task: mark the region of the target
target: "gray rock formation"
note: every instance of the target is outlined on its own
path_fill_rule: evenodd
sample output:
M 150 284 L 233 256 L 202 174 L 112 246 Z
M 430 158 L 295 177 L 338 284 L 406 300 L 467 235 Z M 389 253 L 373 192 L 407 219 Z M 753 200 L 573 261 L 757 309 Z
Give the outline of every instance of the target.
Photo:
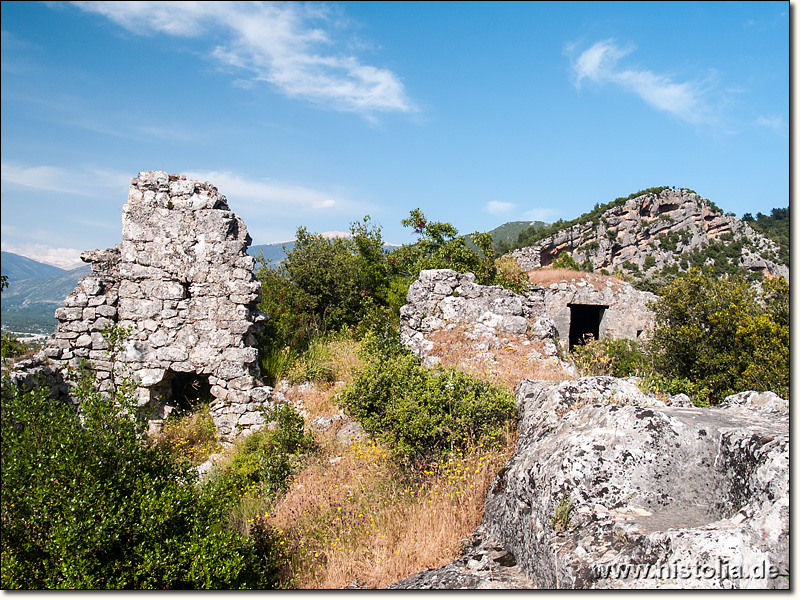
M 458 273 L 450 269 L 422 270 L 418 279 L 410 286 L 407 297 L 408 304 L 401 307 L 401 341 L 420 357 L 425 357 L 435 346 L 430 337 L 432 333 L 463 325 L 474 339 L 485 339 L 489 345 L 499 344 L 503 336 L 514 336 L 547 341 L 544 347 L 546 356 L 555 356 L 558 350 L 554 340 L 557 333 L 554 322 L 545 315 L 544 300 L 544 289 L 533 289 L 524 297 L 499 286 L 483 286 L 475 283 L 475 276 L 471 273 Z
M 788 403 L 771 393 L 748 392 L 730 397 L 719 408 L 687 408 L 683 397 L 670 406 L 639 389 L 635 379 L 593 377 L 553 385 L 525 380 L 516 391 L 520 414 L 518 443 L 515 455 L 494 482 L 486 501 L 483 528 L 513 554 L 535 586 L 545 588 L 788 588 L 789 544 Z
M 536 589 L 535 585 L 524 573 L 517 563 L 516 558 L 495 540 L 487 536 L 483 528 L 479 527 L 469 540 L 465 540 L 465 548 L 461 557 L 449 564 L 438 569 L 428 569 L 387 587 L 387 589 L 428 589 L 443 590 L 466 589 Z
M 158 171 L 141 173 L 132 180 L 127 204 L 123 208 L 122 243 L 110 250 L 84 252 L 81 259 L 92 264 L 92 273 L 83 279 L 57 312 L 58 327 L 43 352 L 58 366 L 77 366 L 84 358 L 92 362 L 105 391 L 111 387 L 111 377 L 120 377 L 107 353 L 107 344 L 102 333 L 109 324 L 116 324 L 132 331 L 124 352 L 114 358 L 138 384 L 138 404 L 142 414 L 156 420 L 164 417 L 173 409 L 203 397 L 211 401 L 211 413 L 221 439 L 265 425 L 260 409 L 269 401 L 272 389 L 260 383 L 255 336 L 265 318 L 257 309 L 259 284 L 253 274 L 253 258 L 245 253 L 251 241 L 244 223 L 229 208 L 226 200 L 213 185 Z
M 629 200 L 622 205 L 608 209 L 598 221 L 590 221 L 567 228 L 533 246 L 514 251 L 512 255 L 525 271 L 549 265 L 559 253 L 566 251 L 579 263 L 590 261 L 595 271 L 621 269 L 626 262 L 635 265 L 642 271 L 659 271 L 673 265 L 680 268 L 680 254 L 699 248 L 714 240 L 744 241 L 738 263 L 744 269 L 789 278 L 789 267 L 774 262 L 779 252 L 778 245 L 735 217 L 723 214 L 695 193 L 685 189 L 666 189 L 658 194 L 646 194 Z M 649 263 L 644 263 L 648 257 L 652 257 Z

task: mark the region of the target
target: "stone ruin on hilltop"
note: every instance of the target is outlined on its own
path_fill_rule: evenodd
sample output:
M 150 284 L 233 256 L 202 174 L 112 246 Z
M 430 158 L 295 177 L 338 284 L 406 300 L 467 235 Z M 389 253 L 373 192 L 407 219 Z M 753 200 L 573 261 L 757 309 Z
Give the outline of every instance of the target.
M 103 391 L 110 389 L 113 367 L 102 332 L 107 325 L 115 323 L 132 331 L 120 356 L 116 357 L 138 383 L 137 398 L 140 415 L 157 422 L 175 409 L 190 409 L 199 398 L 210 399 L 210 411 L 220 439 L 231 438 L 244 431 L 261 428 L 265 422 L 259 409 L 270 399 L 272 390 L 260 381 L 255 337 L 267 317 L 257 310 L 259 283 L 253 275 L 254 259 L 245 253 L 252 241 L 242 220 L 230 210 L 225 197 L 210 183 L 196 181 L 162 171 L 142 172 L 131 181 L 127 204 L 123 208 L 122 243 L 111 249 L 83 252 L 81 259 L 92 264 L 92 273 L 82 279 L 55 314 L 59 324 L 43 351 L 57 366 L 77 366 L 84 360 L 92 361 Z

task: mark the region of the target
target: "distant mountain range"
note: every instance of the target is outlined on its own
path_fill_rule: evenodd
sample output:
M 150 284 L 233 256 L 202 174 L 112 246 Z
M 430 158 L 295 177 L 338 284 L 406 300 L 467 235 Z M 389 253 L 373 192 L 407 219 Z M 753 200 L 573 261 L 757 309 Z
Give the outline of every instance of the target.
M 13 253 L 2 251 L 0 267 L 3 275 L 8 277 L 8 287 L 2 291 L 2 330 L 20 333 L 50 335 L 56 326 L 55 309 L 62 305 L 67 295 L 74 289 L 81 278 L 91 272 L 91 268 L 88 264 L 69 271 L 49 265 Z

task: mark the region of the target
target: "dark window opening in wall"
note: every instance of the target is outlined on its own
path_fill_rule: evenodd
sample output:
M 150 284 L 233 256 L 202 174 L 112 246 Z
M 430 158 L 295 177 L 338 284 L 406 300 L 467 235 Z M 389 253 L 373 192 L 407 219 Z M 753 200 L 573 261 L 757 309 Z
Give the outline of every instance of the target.
M 603 315 L 608 306 L 604 305 L 593 305 L 569 304 L 570 312 L 569 350 L 572 351 L 574 346 L 589 339 L 600 340 L 599 330 Z
M 168 398 L 166 398 L 166 404 L 173 406 L 180 412 L 185 413 L 193 412 L 199 405 L 209 402 L 211 398 L 210 385 L 208 375 L 204 375 L 188 372 L 170 372 L 168 394 Z

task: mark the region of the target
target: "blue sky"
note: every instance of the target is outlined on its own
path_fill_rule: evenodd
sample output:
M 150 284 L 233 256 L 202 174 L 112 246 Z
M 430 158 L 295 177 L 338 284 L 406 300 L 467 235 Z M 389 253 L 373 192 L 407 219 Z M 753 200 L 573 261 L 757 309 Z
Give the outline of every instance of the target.
M 414 240 L 399 222 L 417 207 L 431 219 L 451 222 L 463 233 L 489 230 L 507 221 L 571 219 L 598 204 L 650 186 L 686 186 L 739 216 L 789 204 L 789 2 L 458 3 L 398 2 L 287 3 L 187 2 L 2 2 L 2 249 L 62 265 L 76 262 L 81 250 L 110 247 L 121 241 L 121 212 L 131 177 L 144 170 L 164 170 L 214 182 L 246 224 L 255 244 L 292 240 L 298 225 L 317 232 L 342 231 L 368 213 L 383 229 L 384 240 L 396 244 Z

